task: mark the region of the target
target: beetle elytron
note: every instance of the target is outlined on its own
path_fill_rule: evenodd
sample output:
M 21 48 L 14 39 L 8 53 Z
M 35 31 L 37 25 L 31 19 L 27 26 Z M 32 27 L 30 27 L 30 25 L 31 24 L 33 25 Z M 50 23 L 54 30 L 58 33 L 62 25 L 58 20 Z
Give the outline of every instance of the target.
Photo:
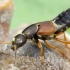
M 49 47 L 54 49 L 61 53 L 61 54 L 67 58 L 68 58 L 62 51 L 54 46 L 50 45 L 46 40 L 49 40 L 54 39 L 61 42 L 66 44 L 70 44 L 70 42 L 65 41 L 61 39 L 57 38 L 56 37 L 62 33 L 64 33 L 64 31 L 70 27 L 70 8 L 68 9 L 65 11 L 64 11 L 55 18 L 53 20 L 49 21 L 40 22 L 33 24 L 29 26 L 25 29 L 23 30 L 21 34 L 16 35 L 13 39 L 12 43 L 13 47 L 12 47 L 13 49 L 14 47 L 15 53 L 18 48 L 23 46 L 27 41 L 27 39 L 29 39 L 37 43 L 39 48 L 40 48 L 40 55 L 41 59 L 40 57 L 42 63 L 44 63 L 44 54 L 42 45 L 40 41 L 38 40 L 40 39 L 44 41 L 46 45 L 50 46 Z

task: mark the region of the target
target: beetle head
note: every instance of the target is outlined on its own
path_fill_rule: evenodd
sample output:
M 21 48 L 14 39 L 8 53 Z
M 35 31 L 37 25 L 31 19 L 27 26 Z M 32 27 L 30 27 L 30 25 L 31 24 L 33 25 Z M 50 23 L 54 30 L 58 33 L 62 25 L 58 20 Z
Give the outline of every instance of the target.
M 25 36 L 26 35 L 20 34 L 16 35 L 13 39 L 12 43 L 13 47 L 11 49 L 15 50 L 14 47 L 15 44 L 16 48 L 17 50 L 20 46 L 21 47 L 26 43 L 27 39 Z

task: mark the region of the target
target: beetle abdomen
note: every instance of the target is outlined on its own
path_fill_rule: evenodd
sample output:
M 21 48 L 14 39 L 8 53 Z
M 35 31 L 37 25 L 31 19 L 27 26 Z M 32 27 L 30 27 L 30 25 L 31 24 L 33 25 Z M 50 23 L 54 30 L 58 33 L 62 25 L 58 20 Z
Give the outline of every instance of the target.
M 22 35 L 23 34 L 29 39 L 33 38 L 34 34 L 37 32 L 38 28 L 39 27 L 35 24 L 33 24 L 27 27 L 27 28 L 22 31 Z
M 57 31 L 54 33 L 57 34 L 62 31 L 63 32 L 68 28 L 70 27 L 70 7 L 69 9 L 65 11 L 60 14 L 54 19 L 53 20 L 53 21 L 57 28 Z

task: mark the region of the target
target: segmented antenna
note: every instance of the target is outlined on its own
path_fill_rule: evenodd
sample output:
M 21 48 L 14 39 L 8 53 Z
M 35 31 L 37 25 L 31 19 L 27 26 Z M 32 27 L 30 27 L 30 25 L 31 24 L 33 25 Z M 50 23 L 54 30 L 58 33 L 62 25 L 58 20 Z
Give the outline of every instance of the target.
M 0 42 L 0 44 L 11 44 L 13 42 Z

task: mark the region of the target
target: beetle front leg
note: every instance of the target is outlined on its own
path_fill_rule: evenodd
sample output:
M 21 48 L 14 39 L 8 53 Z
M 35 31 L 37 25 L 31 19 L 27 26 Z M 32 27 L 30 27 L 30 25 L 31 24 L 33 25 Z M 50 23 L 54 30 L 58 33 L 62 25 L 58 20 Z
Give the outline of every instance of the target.
M 43 47 L 40 41 L 38 39 L 38 46 L 40 50 L 40 59 L 42 63 L 43 65 L 44 63 L 44 54 Z
M 14 45 L 15 54 L 15 58 L 16 60 L 16 55 L 17 49 L 16 45 Z

